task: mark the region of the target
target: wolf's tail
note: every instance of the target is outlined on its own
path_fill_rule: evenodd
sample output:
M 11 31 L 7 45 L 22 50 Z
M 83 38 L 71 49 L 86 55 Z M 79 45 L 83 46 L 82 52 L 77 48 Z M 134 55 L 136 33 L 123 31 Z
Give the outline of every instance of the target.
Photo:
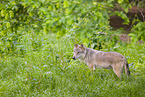
M 130 74 L 129 65 L 126 61 L 125 68 L 125 72 L 127 76 L 127 78 Z

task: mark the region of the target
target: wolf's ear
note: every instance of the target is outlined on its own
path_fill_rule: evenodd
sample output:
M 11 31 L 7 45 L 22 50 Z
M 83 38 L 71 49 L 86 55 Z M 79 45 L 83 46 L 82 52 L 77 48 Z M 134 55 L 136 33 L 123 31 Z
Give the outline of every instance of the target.
M 78 47 L 78 43 L 77 45 L 75 42 L 74 47 Z
M 85 50 L 85 48 L 83 44 L 81 44 L 80 47 L 81 49 Z

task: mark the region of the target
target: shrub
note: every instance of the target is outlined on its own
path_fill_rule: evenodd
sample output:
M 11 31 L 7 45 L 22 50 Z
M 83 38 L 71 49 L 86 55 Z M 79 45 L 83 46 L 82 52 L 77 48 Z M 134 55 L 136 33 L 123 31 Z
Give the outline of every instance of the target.
M 145 22 L 138 22 L 136 25 L 135 24 L 131 30 L 133 32 L 129 34 L 131 37 L 133 41 L 139 41 L 140 40 L 145 41 Z

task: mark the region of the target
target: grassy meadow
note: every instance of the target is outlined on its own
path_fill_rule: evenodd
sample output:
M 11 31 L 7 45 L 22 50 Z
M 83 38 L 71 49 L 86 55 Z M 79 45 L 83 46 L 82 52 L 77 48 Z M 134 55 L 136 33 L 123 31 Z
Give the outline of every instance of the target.
M 145 44 L 141 44 L 137 43 L 133 44 L 131 43 L 125 46 L 119 44 L 110 51 L 115 51 L 120 53 L 124 55 L 127 59 L 129 63 L 135 62 L 130 68 L 131 76 L 128 80 L 124 73 L 122 80 L 118 79 L 112 70 L 101 69 L 97 69 L 93 74 L 85 64 L 81 62 L 72 60 L 73 52 L 73 46 L 76 41 L 73 35 L 64 35 L 63 37 L 59 37 L 55 34 L 50 34 L 34 35 L 32 38 L 32 34 L 26 34 L 20 39 L 21 46 L 17 47 L 18 51 L 16 54 L 11 54 L 5 55 L 0 57 L 0 97 L 40 97 L 49 97 L 53 96 L 58 97 L 141 97 L 145 96 Z M 106 51 L 105 48 L 101 50 Z M 87 43 L 83 44 L 87 46 Z
M 0 3 L 0 97 L 145 97 L 145 25 L 144 18 L 140 9 L 131 18 L 132 21 L 130 21 L 130 17 L 128 17 L 128 13 L 131 8 L 135 6 L 137 0 L 133 0 L 130 2 L 128 2 L 132 0 L 1 0 Z M 123 73 L 123 77 L 121 80 L 114 74 L 113 70 L 101 69 L 97 68 L 93 74 L 86 65 L 78 60 L 73 60 L 73 47 L 75 43 L 83 43 L 87 47 L 94 48 L 97 50 L 118 52 L 125 56 L 129 64 L 134 63 L 130 68 L 131 75 L 127 80 L 127 76 Z M 128 33 L 122 28 L 116 30 L 111 27 L 110 22 L 110 16 L 113 16 L 116 15 L 121 18 L 125 22 L 119 23 L 127 25 L 131 24 L 128 30 L 130 30 L 128 35 L 130 42 L 122 42 L 119 37 L 119 35 Z M 139 0 L 137 6 L 145 6 L 143 0 Z M 142 19 L 138 17 L 140 12 Z

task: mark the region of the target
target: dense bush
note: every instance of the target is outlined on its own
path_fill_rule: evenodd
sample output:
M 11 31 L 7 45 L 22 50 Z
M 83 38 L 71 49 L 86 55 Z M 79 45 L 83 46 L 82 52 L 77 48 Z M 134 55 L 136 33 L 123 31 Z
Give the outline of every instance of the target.
M 110 11 L 111 9 L 114 5 L 116 3 L 122 8 L 124 8 L 124 11 L 127 12 L 130 6 L 129 2 L 127 2 L 124 0 L 117 0 L 116 2 L 112 0 L 102 2 L 98 2 L 91 0 L 90 1 L 86 0 L 53 0 L 55 1 L 47 0 L 16 0 L 11 0 L 9 1 L 0 1 L 1 9 L 0 15 L 1 27 L 0 26 L 1 36 L 0 34 L 1 39 L 0 50 L 1 54 L 13 53 L 19 50 L 23 52 L 25 48 L 22 48 L 18 49 L 17 46 L 22 47 L 20 41 L 23 36 L 26 33 L 39 34 L 56 33 L 58 37 L 70 32 L 74 33 L 84 42 L 91 38 L 93 34 L 97 33 L 99 31 L 106 31 L 110 29 L 109 22 L 109 14 L 115 14 L 119 16 L 125 20 L 125 23 L 128 23 L 128 19 L 123 11 L 119 12 L 112 12 Z
M 140 40 L 145 41 L 145 22 L 139 22 L 136 26 L 135 24 L 131 30 L 133 32 L 129 34 L 132 38 L 133 41 L 139 41 Z
M 114 47 L 117 43 L 119 40 L 119 35 L 115 35 L 114 33 L 103 33 L 99 32 L 95 34 L 91 37 L 93 38 L 90 38 L 90 40 L 89 47 L 95 49 L 99 50 L 103 49 L 107 49 L 105 50 L 110 51 L 112 47 Z

